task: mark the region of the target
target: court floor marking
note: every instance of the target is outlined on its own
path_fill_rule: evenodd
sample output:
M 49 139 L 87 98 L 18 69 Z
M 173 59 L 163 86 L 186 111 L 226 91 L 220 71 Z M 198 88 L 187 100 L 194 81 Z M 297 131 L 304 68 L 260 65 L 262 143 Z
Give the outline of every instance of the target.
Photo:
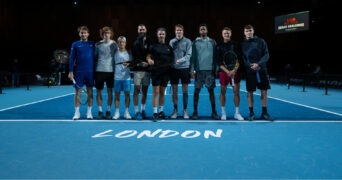
M 342 116 L 342 114 L 340 113 L 335 112 L 326 110 L 311 106 L 303 104 L 297 103 L 283 99 L 278 98 L 270 96 L 268 96 L 268 98 L 284 102 L 300 106 L 316 110 L 332 114 L 340 116 Z M 21 105 L 14 106 L 2 109 L 0 109 L 0 112 L 4 111 L 21 107 L 30 105 L 55 99 L 71 95 L 75 94 L 73 93 L 69 93 L 67 94 L 58 96 L 50 98 L 44 99 L 37 101 L 32 102 L 23 104 Z M 246 93 L 248 91 L 241 89 L 239 90 Z M 260 94 L 255 92 L 254 95 L 256 95 L 260 96 Z M 203 93 L 200 95 L 209 95 L 207 94 L 203 94 Z M 165 95 L 166 93 L 168 91 L 165 91 Z M 168 86 L 170 86 L 169 84 Z M 190 93 L 189 95 L 191 95 Z
M 74 120 L 64 119 L 60 120 L 52 119 L 45 119 L 41 120 L 33 119 L 22 119 L 8 120 L 4 119 L 6 120 L 0 120 L 0 122 L 69 122 L 76 123 L 81 122 L 86 123 L 97 122 L 116 123 L 120 123 L 124 122 L 127 123 L 156 123 L 154 124 L 161 123 L 342 123 L 342 121 L 338 120 L 278 120 L 273 121 L 261 120 L 257 120 L 251 121 L 245 120 L 241 121 L 235 120 L 176 120 L 159 120 L 155 122 L 151 120 Z
M 36 101 L 34 101 L 32 102 L 19 105 L 6 108 L 2 109 L 0 109 L 0 112 L 13 109 L 21 107 L 30 105 L 35 104 L 42 102 L 48 101 L 51 100 L 56 99 L 67 96 L 72 95 L 75 93 L 70 93 L 68 94 L 63 95 L 52 97 L 53 98 L 48 98 Z

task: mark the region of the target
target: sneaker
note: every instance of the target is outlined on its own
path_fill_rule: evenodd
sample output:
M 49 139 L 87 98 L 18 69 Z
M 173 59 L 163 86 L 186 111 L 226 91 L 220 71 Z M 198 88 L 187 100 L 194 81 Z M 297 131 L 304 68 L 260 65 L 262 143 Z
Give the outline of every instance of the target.
M 106 115 L 105 118 L 107 119 L 111 119 L 111 112 L 110 111 L 106 111 Z
M 92 112 L 87 112 L 87 119 L 89 120 L 93 119 L 93 117 L 91 113 Z
M 217 111 L 214 111 L 211 116 L 213 116 L 211 117 L 215 120 L 219 120 L 220 119 L 216 112 Z
M 172 114 L 171 117 L 171 118 L 175 119 L 173 118 L 177 118 L 178 114 L 178 111 L 175 109 L 174 109 Z
M 189 116 L 187 110 L 184 110 L 183 113 L 183 118 L 185 119 L 189 119 Z
M 138 113 L 135 113 L 135 119 L 138 120 L 142 120 L 143 118 L 141 113 L 140 112 L 136 112 Z
M 265 120 L 274 121 L 274 118 L 272 117 L 267 113 L 262 113 L 261 117 L 260 118 L 260 119 Z
M 159 118 L 161 119 L 165 119 L 166 117 L 164 112 L 162 111 L 160 112 L 159 113 Z
M 192 116 L 192 119 L 195 120 L 199 119 L 198 118 L 198 112 L 196 111 L 195 110 Z
M 255 113 L 250 113 L 248 117 L 248 118 L 249 121 L 253 121 L 255 117 L 254 114 Z
M 241 115 L 240 113 L 235 113 L 234 118 L 238 120 L 244 120 L 244 119 Z
M 221 120 L 226 120 L 227 118 L 225 113 L 222 113 L 221 118 Z
M 141 115 L 144 120 L 145 118 L 146 120 L 146 114 L 144 110 L 141 112 Z
M 103 112 L 99 111 L 101 112 L 98 112 L 98 117 L 97 115 L 96 119 L 103 119 L 104 117 Z
M 159 114 L 158 113 L 154 113 L 153 116 L 153 121 L 157 121 L 159 117 Z
M 125 119 L 132 119 L 132 118 L 128 111 L 125 111 L 124 116 Z
M 75 112 L 75 113 L 72 119 L 75 120 L 81 119 L 80 118 L 80 113 L 79 112 Z
M 115 112 L 115 115 L 111 118 L 115 120 L 116 120 L 120 118 L 120 113 L 119 112 Z

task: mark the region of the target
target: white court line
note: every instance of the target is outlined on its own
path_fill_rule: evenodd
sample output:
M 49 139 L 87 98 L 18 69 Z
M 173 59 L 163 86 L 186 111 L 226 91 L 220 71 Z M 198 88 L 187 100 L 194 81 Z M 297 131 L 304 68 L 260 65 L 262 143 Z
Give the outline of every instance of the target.
M 246 120 L 241 121 L 235 120 L 159 120 L 155 122 L 151 120 L 73 120 L 61 119 L 63 120 L 49 119 L 40 120 L 34 119 L 17 119 L 13 120 L 0 120 L 0 122 L 73 122 L 71 123 L 86 122 L 90 123 L 92 122 L 96 122 L 117 123 L 124 123 L 122 122 L 129 123 L 342 123 L 342 121 L 336 120 L 277 120 L 273 121 L 259 120 L 250 121 Z
M 0 112 L 8 110 L 17 108 L 30 105 L 35 104 L 42 102 L 43 102 L 59 98 L 71 95 L 75 94 L 74 93 L 71 93 L 63 95 L 50 98 L 40 100 L 31 102 L 29 103 L 22 104 L 20 105 L 10 107 L 2 109 L 0 109 Z

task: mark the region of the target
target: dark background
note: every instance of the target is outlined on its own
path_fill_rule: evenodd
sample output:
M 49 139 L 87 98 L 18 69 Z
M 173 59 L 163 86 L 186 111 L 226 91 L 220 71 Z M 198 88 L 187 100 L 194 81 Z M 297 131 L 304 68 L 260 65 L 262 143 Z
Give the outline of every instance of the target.
M 141 23 L 146 24 L 150 36 L 154 38 L 156 29 L 162 26 L 167 28 L 168 32 L 167 40 L 175 36 L 173 29 L 175 24 L 183 24 L 185 28 L 185 35 L 193 41 L 198 35 L 198 25 L 205 22 L 209 27 L 209 36 L 221 42 L 221 29 L 225 26 L 231 27 L 233 31 L 233 39 L 240 42 L 243 38 L 243 26 L 250 23 L 255 27 L 256 35 L 265 39 L 268 44 L 271 57 L 269 63 L 270 74 L 275 75 L 283 74 L 285 64 L 290 63 L 298 74 L 312 71 L 315 65 L 320 64 L 323 71 L 333 74 L 340 74 L 339 68 L 335 65 L 338 49 L 332 43 L 333 34 L 337 34 L 338 28 L 335 16 L 339 13 L 337 1 L 309 0 L 195 0 L 82 0 L 64 0 L 60 1 L 46 0 L 42 2 L 35 1 L 1 0 L 0 4 L 1 64 L 0 71 L 7 71 L 11 60 L 15 57 L 19 58 L 23 72 L 48 72 L 50 62 L 53 58 L 53 51 L 57 49 L 65 49 L 69 51 L 72 42 L 79 39 L 77 27 L 84 24 L 90 28 L 90 40 L 99 41 L 99 29 L 104 26 L 110 26 L 114 29 L 115 39 L 120 35 L 125 35 L 128 39 L 128 49 L 131 46 L 137 35 L 137 25 Z M 293 13 L 310 10 L 310 30 L 306 31 L 283 34 L 274 34 L 274 17 L 290 13 Z

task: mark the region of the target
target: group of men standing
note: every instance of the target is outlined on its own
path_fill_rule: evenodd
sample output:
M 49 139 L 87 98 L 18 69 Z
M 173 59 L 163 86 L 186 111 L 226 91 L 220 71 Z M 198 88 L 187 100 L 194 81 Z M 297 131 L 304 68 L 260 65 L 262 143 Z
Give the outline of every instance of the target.
M 207 87 L 212 112 L 211 117 L 216 120 L 227 120 L 225 105 L 226 101 L 226 90 L 229 84 L 233 87 L 235 109 L 234 118 L 238 120 L 244 120 L 239 111 L 240 99 L 240 82 L 241 78 L 239 68 L 245 67 L 248 104 L 250 112 L 247 120 L 254 120 L 254 101 L 253 94 L 256 88 L 261 89 L 262 112 L 260 119 L 273 120 L 267 111 L 267 90 L 271 88 L 266 64 L 269 58 L 267 44 L 263 39 L 254 35 L 254 28 L 250 24 L 244 27 L 244 40 L 239 44 L 231 39 L 232 31 L 229 27 L 223 28 L 222 33 L 223 40 L 219 43 L 208 36 L 208 26 L 202 23 L 199 27 L 199 36 L 193 42 L 184 35 L 184 27 L 180 24 L 175 25 L 174 31 L 176 36 L 166 43 L 166 29 L 162 27 L 156 30 L 157 42 L 153 42 L 147 34 L 147 27 L 142 23 L 138 27 L 138 36 L 126 58 L 117 58 L 116 54 L 121 51 L 117 46 L 115 41 L 111 40 L 113 33 L 111 29 L 108 30 L 110 36 L 97 43 L 88 41 L 89 31 L 85 26 L 79 29 L 80 40 L 73 43 L 71 48 L 69 68 L 69 79 L 75 79 L 78 87 L 86 85 L 89 98 L 88 102 L 87 119 L 93 119 L 91 111 L 94 81 L 97 90 L 98 118 L 111 119 L 112 89 L 120 95 L 120 91 L 125 91 L 125 119 L 132 119 L 128 112 L 129 100 L 129 87 L 130 77 L 122 78 L 123 84 L 117 84 L 117 75 L 122 76 L 123 70 L 118 71 L 115 67 L 119 65 L 133 72 L 134 89 L 133 94 L 134 118 L 138 120 L 146 119 L 146 103 L 147 93 L 151 79 L 153 88 L 152 103 L 153 113 L 152 120 L 165 119 L 166 115 L 164 109 L 166 87 L 170 81 L 172 89 L 173 112 L 170 117 L 177 118 L 181 113 L 184 119 L 189 119 L 188 106 L 188 85 L 193 77 L 195 89 L 193 100 L 193 110 L 192 119 L 198 119 L 198 109 L 199 95 L 203 86 Z M 219 76 L 221 89 L 220 94 L 221 118 L 216 111 L 214 89 L 216 85 L 215 77 Z M 108 97 L 106 115 L 102 112 L 102 90 L 106 82 Z M 74 100 L 75 112 L 73 119 L 76 120 L 80 118 L 79 103 L 76 96 L 80 89 L 75 87 L 75 96 Z M 183 107 L 182 112 L 178 106 L 178 85 L 181 81 Z M 115 113 L 112 119 L 118 119 L 120 115 L 116 104 Z M 117 43 L 121 42 L 124 37 L 120 36 Z M 119 105 L 119 96 L 114 101 Z M 107 31 L 102 28 L 100 35 Z M 141 92 L 140 107 L 139 106 L 139 96 Z M 99 44 L 109 43 L 104 47 Z M 95 66 L 95 73 L 92 71 Z

